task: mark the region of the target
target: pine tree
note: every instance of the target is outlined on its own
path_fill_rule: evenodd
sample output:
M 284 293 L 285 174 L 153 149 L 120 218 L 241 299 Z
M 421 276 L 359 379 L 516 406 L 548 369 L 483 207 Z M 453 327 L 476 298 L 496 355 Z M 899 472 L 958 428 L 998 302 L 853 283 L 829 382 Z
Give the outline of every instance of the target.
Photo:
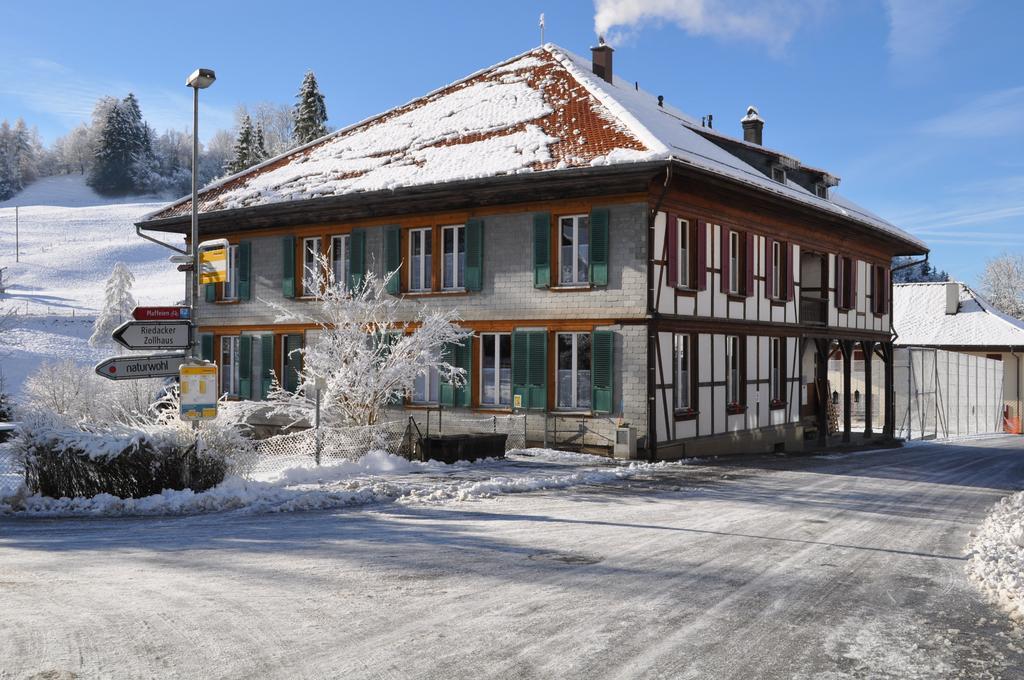
M 132 310 L 136 307 L 136 302 L 131 292 L 135 277 L 124 263 L 118 262 L 114 267 L 111 274 L 106 283 L 104 306 L 94 324 L 94 330 L 89 340 L 90 345 L 94 347 L 112 344 L 111 334 L 116 327 L 132 316 Z
M 227 163 L 226 172 L 229 174 L 234 174 L 240 172 L 253 165 L 252 154 L 254 146 L 255 134 L 250 117 L 246 114 L 240 122 L 239 129 L 236 139 L 231 160 Z
M 327 112 L 324 97 L 319 90 L 314 73 L 311 69 L 305 75 L 297 97 L 298 101 L 294 108 L 294 135 L 296 144 L 300 145 L 308 143 L 326 134 L 328 130 L 326 126 Z
M 253 139 L 253 144 L 250 156 L 253 165 L 260 163 L 268 158 L 269 154 L 266 147 L 264 131 L 262 124 L 256 124 L 255 133 Z
M 99 193 L 109 195 L 123 195 L 131 192 L 133 188 L 131 170 L 134 158 L 135 142 L 132 138 L 133 124 L 125 107 L 115 100 L 112 106 L 106 107 L 99 115 L 99 128 L 95 138 L 94 161 L 87 183 Z M 106 103 L 102 99 L 98 109 Z

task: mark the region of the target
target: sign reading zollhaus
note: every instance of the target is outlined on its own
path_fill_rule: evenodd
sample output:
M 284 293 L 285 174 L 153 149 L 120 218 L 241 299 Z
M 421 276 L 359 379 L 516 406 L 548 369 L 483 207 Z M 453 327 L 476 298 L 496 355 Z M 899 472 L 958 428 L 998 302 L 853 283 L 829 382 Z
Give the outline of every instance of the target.
M 149 321 L 145 322 L 131 321 L 120 325 L 112 334 L 113 341 L 129 349 L 186 349 L 192 346 L 191 337 L 191 326 L 189 321 Z

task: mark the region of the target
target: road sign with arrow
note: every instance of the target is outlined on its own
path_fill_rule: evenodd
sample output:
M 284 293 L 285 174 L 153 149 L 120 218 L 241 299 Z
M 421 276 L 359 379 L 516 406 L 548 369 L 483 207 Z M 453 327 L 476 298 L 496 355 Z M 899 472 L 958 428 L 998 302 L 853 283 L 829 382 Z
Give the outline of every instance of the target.
M 174 377 L 178 376 L 181 365 L 191 359 L 184 354 L 170 354 L 129 356 L 108 358 L 94 367 L 97 374 L 112 380 L 124 380 L 169 377 Z
M 187 319 L 190 317 L 189 311 L 189 307 L 181 306 L 157 306 L 153 307 L 137 307 L 133 309 L 132 315 L 135 320 L 140 321 L 163 321 Z
M 136 321 L 126 322 L 113 331 L 112 337 L 115 342 L 129 349 L 186 349 L 192 346 L 190 321 L 180 320 L 178 321 Z

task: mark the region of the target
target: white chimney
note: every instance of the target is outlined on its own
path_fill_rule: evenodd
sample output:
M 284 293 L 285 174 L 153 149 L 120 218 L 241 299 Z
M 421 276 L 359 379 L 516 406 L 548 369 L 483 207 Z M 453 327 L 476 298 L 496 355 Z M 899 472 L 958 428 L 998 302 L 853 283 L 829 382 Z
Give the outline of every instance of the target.
M 959 308 L 960 286 L 959 282 L 950 281 L 945 284 L 946 300 L 945 313 L 948 315 L 953 315 L 957 313 Z

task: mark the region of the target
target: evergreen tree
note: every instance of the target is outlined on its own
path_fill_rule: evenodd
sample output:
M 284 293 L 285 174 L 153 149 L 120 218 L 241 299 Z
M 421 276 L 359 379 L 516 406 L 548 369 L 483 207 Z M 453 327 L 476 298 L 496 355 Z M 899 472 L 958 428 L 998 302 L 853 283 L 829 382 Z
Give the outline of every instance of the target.
M 311 69 L 305 75 L 297 97 L 298 101 L 294 108 L 294 135 L 296 144 L 300 145 L 308 143 L 326 134 L 328 130 L 326 126 L 327 112 L 324 97 L 319 90 L 314 73 Z
M 111 274 L 106 283 L 104 305 L 100 314 L 94 322 L 94 330 L 89 340 L 90 345 L 94 347 L 113 344 L 111 334 L 114 329 L 130 317 L 136 305 L 136 301 L 130 292 L 135 280 L 134 276 L 124 263 L 118 262 L 114 267 Z
M 225 168 L 228 174 L 234 174 L 242 171 L 254 164 L 252 157 L 255 139 L 255 134 L 250 117 L 246 114 L 241 120 L 233 151 L 232 157 Z
M 266 147 L 264 131 L 262 124 L 256 124 L 255 133 L 253 139 L 253 146 L 250 156 L 253 165 L 260 163 L 268 158 L 269 154 Z
M 131 173 L 134 157 L 135 143 L 132 138 L 133 126 L 128 111 L 116 100 L 111 106 L 101 113 L 94 149 L 94 160 L 87 183 L 100 194 L 113 195 L 123 195 L 131 192 L 133 188 L 133 181 Z M 97 106 L 102 106 L 105 102 L 101 101 Z
M 893 283 L 945 282 L 951 279 L 945 270 L 940 270 L 932 266 L 927 261 L 923 261 L 919 264 L 894 271 L 892 277 Z M 893 259 L 891 264 L 893 268 L 912 262 L 913 258 L 904 256 L 900 256 Z

